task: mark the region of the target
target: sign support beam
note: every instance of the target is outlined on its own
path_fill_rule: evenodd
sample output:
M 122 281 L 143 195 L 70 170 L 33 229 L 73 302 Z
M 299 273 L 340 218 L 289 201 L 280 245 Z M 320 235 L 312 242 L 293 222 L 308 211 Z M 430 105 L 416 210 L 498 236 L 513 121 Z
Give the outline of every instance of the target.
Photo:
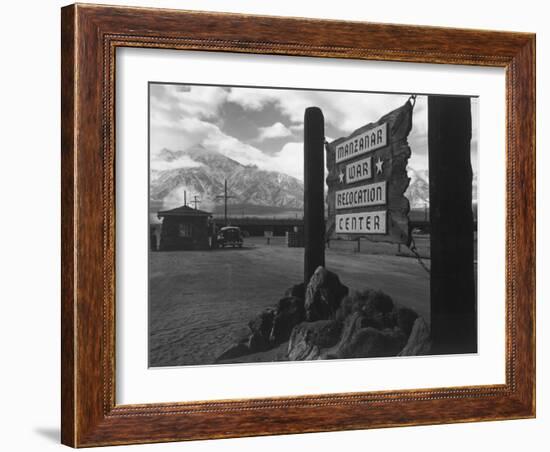
M 304 282 L 306 287 L 317 266 L 325 266 L 325 246 L 324 241 L 325 229 L 324 206 L 324 118 L 321 110 L 316 107 L 310 107 L 305 110 L 304 123 L 304 244 L 305 248 L 304 255 Z
M 472 205 L 472 170 L 470 152 L 471 130 L 471 110 L 470 99 L 466 97 L 428 96 L 428 137 L 429 149 L 431 249 L 431 277 L 430 281 L 431 303 L 431 329 L 434 354 L 473 353 L 477 351 L 477 317 L 474 263 L 474 227 Z

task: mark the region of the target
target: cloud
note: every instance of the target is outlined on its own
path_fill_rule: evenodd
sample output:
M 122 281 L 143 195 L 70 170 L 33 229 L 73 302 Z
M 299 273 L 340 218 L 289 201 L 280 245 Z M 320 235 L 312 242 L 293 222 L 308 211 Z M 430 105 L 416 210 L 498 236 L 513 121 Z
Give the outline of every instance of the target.
M 290 129 L 280 122 L 276 122 L 270 126 L 264 127 L 260 127 L 259 130 L 258 140 L 262 141 L 266 139 L 281 138 L 287 137 L 292 135 L 294 133 Z
M 303 181 L 303 142 L 290 142 L 285 144 L 279 152 L 275 154 L 266 161 L 267 170 L 268 169 L 284 173 Z
M 242 106 L 244 109 L 256 111 L 261 110 L 269 103 L 273 103 L 277 101 L 277 91 L 270 89 L 261 89 L 239 88 L 231 88 L 227 97 L 227 101 L 235 103 Z
M 304 112 L 307 107 L 316 106 L 322 110 L 327 123 L 346 133 L 350 133 L 366 123 L 373 122 L 386 113 L 404 104 L 408 100 L 409 95 L 392 95 L 373 93 L 341 92 L 298 90 L 231 88 L 227 100 L 241 105 L 245 110 L 257 111 L 263 108 L 268 104 L 274 104 L 280 112 L 293 123 L 303 124 Z M 300 125 L 292 126 L 296 128 Z
M 267 165 L 266 163 L 269 159 L 269 157 L 256 147 L 243 142 L 236 138 L 228 135 L 215 126 L 213 126 L 211 132 L 201 143 L 207 148 L 218 152 L 245 165 L 256 165 L 265 169 Z
M 199 143 L 209 149 L 216 151 L 244 165 L 255 165 L 264 170 L 282 172 L 303 181 L 303 142 L 289 142 L 283 145 L 280 151 L 273 154 L 266 154 L 260 149 L 224 133 L 223 131 L 213 124 L 202 122 L 202 124 L 194 123 L 193 127 L 195 131 L 201 127 L 207 132 L 206 136 Z
M 195 145 L 200 144 L 206 148 L 220 153 L 245 165 L 255 165 L 266 171 L 278 171 L 303 180 L 303 142 L 289 142 L 283 145 L 280 151 L 273 154 L 267 154 L 258 148 L 224 133 L 219 127 L 214 124 L 194 118 L 186 118 L 179 121 L 176 129 L 177 137 L 173 139 L 179 144 L 186 143 L 178 147 L 170 147 L 168 141 L 174 138 L 168 138 L 166 133 L 161 134 L 163 140 L 156 140 L 156 146 L 159 150 L 151 154 L 151 168 L 157 170 L 197 166 L 197 163 L 189 158 L 179 158 L 171 162 L 162 162 L 157 156 L 160 149 L 167 148 L 175 150 L 184 150 Z M 153 128 L 152 137 L 156 134 Z
M 151 111 L 161 114 L 170 119 L 176 120 L 184 116 L 189 116 L 201 118 L 214 118 L 219 114 L 219 109 L 227 99 L 228 94 L 228 90 L 220 87 L 177 85 L 150 84 L 150 89 Z
M 324 113 L 328 141 L 347 135 L 363 125 L 375 121 L 388 112 L 404 104 L 410 96 L 372 93 L 360 93 L 294 90 L 207 87 L 186 85 L 151 85 L 151 108 L 150 112 L 152 168 L 155 154 L 162 149 L 184 150 L 199 143 L 244 164 L 253 164 L 265 170 L 276 170 L 303 179 L 303 144 L 296 141 L 303 131 L 304 110 L 311 106 L 319 106 Z M 223 105 L 229 101 L 238 104 L 244 109 L 243 116 L 251 118 L 268 105 L 270 126 L 257 128 L 251 131 L 255 138 L 242 141 L 223 130 Z M 412 152 L 410 164 L 419 169 L 428 169 L 427 118 L 427 96 L 418 96 L 413 114 L 413 128 L 408 139 Z M 472 100 L 473 135 L 472 144 L 472 161 L 477 157 L 478 129 L 478 101 Z M 190 160 L 180 160 L 165 167 L 183 167 L 197 163 Z M 289 141 L 273 152 L 280 141 L 284 142 L 286 137 Z
M 212 133 L 216 133 L 219 128 L 210 122 L 193 117 L 186 117 L 182 116 L 174 119 L 168 117 L 157 111 L 151 110 L 150 133 L 150 152 L 153 157 L 163 149 L 169 149 L 174 151 L 183 150 L 202 142 Z
M 304 125 L 302 121 L 301 123 L 293 124 L 290 125 L 289 128 L 292 132 L 297 133 L 303 133 L 303 127 Z
M 212 118 L 217 115 L 221 106 L 226 100 L 228 93 L 226 89 L 213 87 L 199 86 L 193 86 L 188 92 L 182 91 L 175 91 L 174 95 L 177 107 L 189 115 L 204 118 Z
M 184 155 L 176 159 L 169 161 L 157 158 L 157 156 L 152 156 L 150 165 L 152 170 L 161 171 L 183 168 L 189 168 L 202 166 L 202 163 L 194 161 L 188 156 Z
M 301 171 L 296 170 L 297 161 L 302 166 L 302 158 L 293 146 L 298 146 L 300 150 L 304 146 L 300 143 L 288 143 L 284 145 L 280 152 L 270 155 L 258 148 L 223 132 L 218 125 L 212 122 L 210 114 L 206 114 L 208 104 L 213 111 L 220 106 L 220 98 L 225 95 L 213 87 L 206 90 L 197 90 L 205 95 L 206 101 L 203 105 L 196 97 L 189 97 L 188 100 L 194 100 L 187 105 L 182 105 L 181 99 L 177 97 L 175 87 L 182 88 L 178 85 L 170 86 L 171 90 L 157 89 L 156 85 L 152 85 L 155 89 L 151 94 L 150 126 L 151 154 L 151 168 L 160 170 L 165 169 L 196 166 L 197 162 L 187 158 L 178 159 L 171 162 L 165 162 L 158 158 L 158 154 L 165 148 L 175 151 L 184 150 L 199 144 L 218 152 L 245 165 L 255 165 L 262 169 L 270 171 L 274 170 L 293 175 L 300 175 Z M 263 139 L 272 138 L 282 138 L 293 134 L 282 123 L 277 122 L 270 126 L 259 129 L 259 134 Z M 189 95 L 194 92 L 196 87 L 191 87 L 191 91 L 184 91 L 181 95 Z M 205 113 L 202 117 L 192 114 L 192 112 Z M 209 89 L 217 92 L 214 94 L 208 93 Z

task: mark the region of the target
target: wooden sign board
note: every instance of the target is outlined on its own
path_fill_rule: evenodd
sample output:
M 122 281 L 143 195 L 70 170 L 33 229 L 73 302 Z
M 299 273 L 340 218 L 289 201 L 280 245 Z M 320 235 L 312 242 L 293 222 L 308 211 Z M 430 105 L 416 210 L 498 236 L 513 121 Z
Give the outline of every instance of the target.
M 412 117 L 413 105 L 408 100 L 404 105 L 380 118 L 377 122 L 368 124 L 358 129 L 348 136 L 339 138 L 326 146 L 328 175 L 326 180 L 328 187 L 328 220 L 326 226 L 326 237 L 353 240 L 362 237 L 375 241 L 382 241 L 410 245 L 409 217 L 409 201 L 404 195 L 410 181 L 407 172 L 407 165 L 411 152 L 407 139 L 412 127 Z

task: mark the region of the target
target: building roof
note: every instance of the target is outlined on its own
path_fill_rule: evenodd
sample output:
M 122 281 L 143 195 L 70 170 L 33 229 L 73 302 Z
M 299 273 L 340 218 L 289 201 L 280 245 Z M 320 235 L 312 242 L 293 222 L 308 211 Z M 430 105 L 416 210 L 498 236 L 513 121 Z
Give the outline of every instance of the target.
M 193 208 L 189 206 L 185 205 L 170 210 L 162 211 L 157 212 L 158 219 L 159 218 L 170 216 L 189 217 L 198 217 L 211 216 L 212 213 Z
M 240 230 L 240 227 L 234 226 L 226 226 L 221 228 L 220 227 L 220 231 L 235 230 Z

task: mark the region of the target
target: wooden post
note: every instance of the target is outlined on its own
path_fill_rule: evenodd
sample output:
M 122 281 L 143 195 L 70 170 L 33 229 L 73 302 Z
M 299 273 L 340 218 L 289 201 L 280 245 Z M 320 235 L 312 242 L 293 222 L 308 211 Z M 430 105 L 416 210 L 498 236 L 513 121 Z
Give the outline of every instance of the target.
M 224 183 L 224 220 L 225 226 L 228 226 L 227 215 L 227 202 L 228 198 L 227 187 L 227 180 L 225 180 Z
M 428 128 L 430 191 L 430 207 L 429 211 L 431 227 L 431 326 L 434 354 L 472 353 L 477 351 L 477 309 L 474 264 L 474 227 L 472 205 L 472 171 L 470 151 L 471 131 L 471 110 L 470 99 L 465 97 L 428 96 Z
M 227 179 L 225 179 L 224 184 L 224 193 L 225 194 L 216 196 L 216 199 L 220 199 L 223 198 L 224 200 L 224 226 L 228 226 L 227 202 L 229 198 L 233 198 L 235 196 L 230 196 L 228 195 L 227 184 Z
M 305 110 L 304 123 L 304 247 L 304 283 L 307 285 L 316 268 L 325 265 L 324 235 L 325 231 L 324 206 L 324 118 L 321 110 L 316 107 L 310 107 Z

